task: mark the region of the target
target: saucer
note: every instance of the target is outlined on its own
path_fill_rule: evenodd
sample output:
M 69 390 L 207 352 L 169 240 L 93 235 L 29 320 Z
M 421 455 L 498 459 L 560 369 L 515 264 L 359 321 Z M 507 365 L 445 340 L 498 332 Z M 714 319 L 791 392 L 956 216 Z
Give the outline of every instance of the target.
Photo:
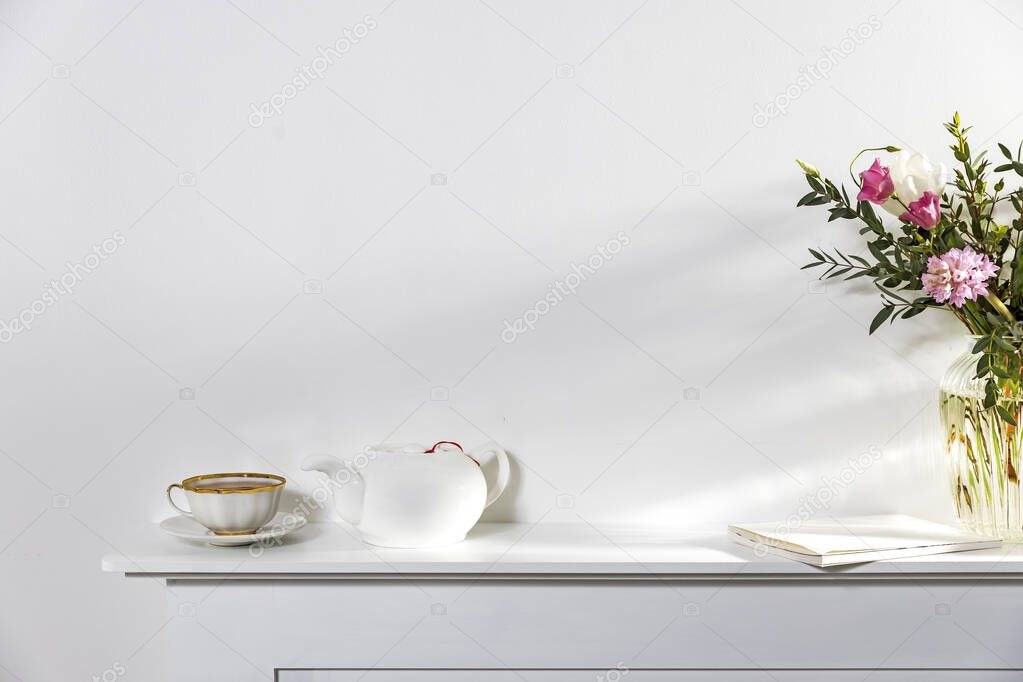
M 165 519 L 158 525 L 166 532 L 174 536 L 188 540 L 202 542 L 217 546 L 241 546 L 269 540 L 275 540 L 305 525 L 306 519 L 298 515 L 278 512 L 271 521 L 259 530 L 251 534 L 223 536 L 217 535 L 193 519 L 185 516 L 176 516 Z

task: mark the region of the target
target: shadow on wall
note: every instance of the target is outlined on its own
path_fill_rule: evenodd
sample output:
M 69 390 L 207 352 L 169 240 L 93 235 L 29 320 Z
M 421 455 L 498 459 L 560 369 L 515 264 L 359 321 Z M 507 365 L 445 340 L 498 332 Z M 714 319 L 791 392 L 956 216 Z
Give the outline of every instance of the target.
M 756 473 L 734 479 L 720 463 L 750 456 L 750 443 L 778 443 L 786 466 L 824 469 L 887 439 L 934 394 L 932 363 L 915 370 L 911 365 L 945 343 L 934 341 L 944 322 L 913 319 L 912 333 L 882 331 L 883 339 L 869 338 L 865 330 L 877 295 L 867 283 L 840 284 L 823 293 L 809 293 L 815 277 L 797 268 L 806 233 L 800 226 L 820 219 L 786 209 L 764 215 L 792 228 L 777 251 L 741 223 L 735 207 L 721 207 L 693 193 L 678 206 L 665 205 L 657 221 L 636 232 L 632 244 L 581 286 L 577 294 L 543 318 L 523 342 L 502 344 L 500 324 L 494 323 L 493 336 L 478 348 L 466 343 L 467 368 L 493 344 L 494 350 L 473 377 L 458 388 L 458 408 L 472 416 L 479 429 L 442 421 L 421 404 L 423 419 L 400 424 L 397 440 L 429 440 L 423 433 L 476 442 L 478 430 L 518 455 L 507 492 L 483 517 L 494 520 L 530 520 L 542 514 L 530 465 L 546 472 L 549 461 L 587 458 L 586 442 L 601 442 L 606 449 L 593 455 L 608 461 L 628 446 L 632 449 L 600 485 L 623 521 L 657 517 L 663 502 L 651 493 L 651 481 L 668 477 L 679 481 L 671 497 L 699 499 L 710 489 L 732 507 L 776 513 L 792 505 L 778 498 L 757 507 L 742 487 L 760 485 Z M 283 453 L 281 464 L 294 469 L 300 455 L 344 432 L 328 449 L 342 455 L 390 436 L 338 425 L 333 416 L 369 411 L 361 397 L 373 387 L 347 385 L 350 367 L 362 361 L 353 355 L 321 368 L 315 378 L 298 387 L 302 400 L 263 391 L 230 426 L 245 440 Z M 734 435 L 699 412 L 669 418 L 680 431 L 703 419 L 703 437 L 664 456 L 663 446 L 645 434 L 638 439 L 637 422 L 651 422 L 670 400 L 643 415 L 607 413 L 604 404 L 622 405 L 622 393 L 652 406 L 649 394 L 681 396 L 688 382 L 713 385 L 700 402 L 736 430 Z M 493 312 L 494 301 L 534 301 L 546 292 L 549 281 L 571 271 L 567 264 L 562 273 L 546 278 L 499 277 L 488 280 L 443 314 L 487 324 L 501 316 L 514 318 L 520 310 Z M 318 359 L 304 356 L 303 342 L 315 349 L 317 330 L 297 327 L 275 331 L 293 344 L 251 344 L 247 365 L 284 368 Z M 366 331 L 384 343 L 420 343 L 422 330 L 446 323 L 435 310 L 417 310 Z M 552 388 L 550 372 L 570 378 L 590 366 L 585 392 L 575 385 Z M 596 333 L 581 337 L 564 320 L 585 319 Z M 324 306 L 323 325 L 339 325 L 339 318 Z M 304 321 L 283 314 L 274 325 L 296 325 Z M 292 474 L 297 487 L 308 488 L 314 478 Z M 650 373 L 640 383 L 632 374 L 638 362 Z M 585 483 L 555 479 L 568 491 Z M 388 406 L 388 395 L 377 396 L 374 405 Z M 729 244 L 727 258 L 719 255 L 723 241 Z M 590 316 L 589 307 L 615 327 Z M 423 382 L 408 372 L 417 392 Z M 365 332 L 345 327 L 355 337 Z

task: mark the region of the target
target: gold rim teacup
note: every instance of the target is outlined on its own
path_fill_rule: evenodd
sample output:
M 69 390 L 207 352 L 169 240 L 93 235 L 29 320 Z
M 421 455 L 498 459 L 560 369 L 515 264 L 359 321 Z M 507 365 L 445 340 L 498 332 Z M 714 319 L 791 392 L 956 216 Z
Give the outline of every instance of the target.
M 280 475 L 260 473 L 215 473 L 189 477 L 178 483 L 171 483 L 166 490 L 168 502 L 177 512 L 191 517 L 217 535 L 227 536 L 254 533 L 268 523 L 275 515 L 286 479 Z M 188 510 L 179 506 L 173 501 L 172 493 L 175 487 L 183 491 L 188 502 Z

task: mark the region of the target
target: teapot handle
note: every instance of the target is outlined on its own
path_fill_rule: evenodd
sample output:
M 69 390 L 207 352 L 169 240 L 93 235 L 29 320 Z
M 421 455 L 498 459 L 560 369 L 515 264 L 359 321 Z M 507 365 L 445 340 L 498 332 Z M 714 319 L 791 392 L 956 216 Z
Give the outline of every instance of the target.
M 505 450 L 495 443 L 491 443 L 472 450 L 470 454 L 475 460 L 480 461 L 485 454 L 493 454 L 497 460 L 498 465 L 497 476 L 493 485 L 488 487 L 488 492 L 485 504 L 485 508 L 490 506 L 499 498 L 506 488 L 510 479 L 510 465 L 508 456 Z

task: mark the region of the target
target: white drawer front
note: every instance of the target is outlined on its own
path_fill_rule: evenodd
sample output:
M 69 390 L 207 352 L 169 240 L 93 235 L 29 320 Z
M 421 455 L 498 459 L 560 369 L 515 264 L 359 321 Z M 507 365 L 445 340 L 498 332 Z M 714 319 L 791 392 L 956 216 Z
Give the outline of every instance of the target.
M 261 679 L 253 671 L 289 670 L 317 669 L 479 669 L 476 679 L 504 680 L 508 669 L 565 669 L 610 670 L 620 665 L 634 669 L 624 680 L 706 680 L 789 679 L 798 682 L 829 678 L 793 674 L 786 678 L 772 671 L 794 670 L 893 669 L 870 680 L 1001 680 L 1004 676 L 971 672 L 962 677 L 955 669 L 996 671 L 1023 668 L 1023 584 L 1016 582 L 928 582 L 925 586 L 906 580 L 879 582 L 585 582 L 467 582 L 311 581 L 228 583 L 219 586 L 176 583 L 168 634 L 175 647 L 168 660 L 182 662 L 179 680 L 191 680 L 195 673 L 187 664 L 201 650 L 208 660 L 222 660 L 223 679 L 238 682 Z M 512 673 L 513 679 L 597 679 L 564 671 L 556 673 Z M 898 670 L 935 670 L 933 678 L 917 678 Z M 194 616 L 179 618 L 181 601 L 194 604 Z M 419 678 L 397 671 L 394 680 L 431 680 L 427 670 Z M 378 670 L 362 679 L 392 679 Z M 338 671 L 327 681 L 349 679 Z

